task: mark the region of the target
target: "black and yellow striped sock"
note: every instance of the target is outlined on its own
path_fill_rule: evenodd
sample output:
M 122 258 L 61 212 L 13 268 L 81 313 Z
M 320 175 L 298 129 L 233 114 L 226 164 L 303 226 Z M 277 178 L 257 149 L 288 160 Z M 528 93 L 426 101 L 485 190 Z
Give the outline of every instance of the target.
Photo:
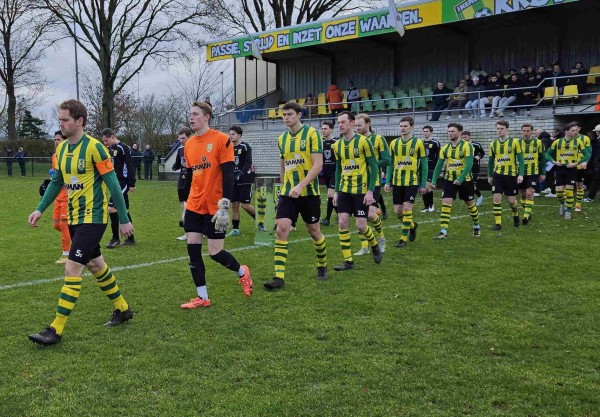
M 313 241 L 315 247 L 317 259 L 317 267 L 326 267 L 327 265 L 326 252 L 326 243 L 325 238 L 326 237 L 322 236 L 319 240 Z
M 368 242 L 369 246 L 373 247 L 377 245 L 377 241 L 373 232 L 373 231 L 369 225 L 367 225 L 364 233 L 359 232 Z
M 494 203 L 493 206 L 493 213 L 495 221 L 495 224 L 500 225 L 501 225 L 502 221 L 502 208 L 501 203 Z
M 440 221 L 441 228 L 446 231 L 448 228 L 452 210 L 452 205 L 444 204 L 442 204 L 442 208 L 441 212 Z
M 565 204 L 566 199 L 565 198 L 565 192 L 564 190 L 558 191 L 557 189 L 556 194 L 558 200 L 561 204 Z
M 410 232 L 411 227 L 414 227 L 412 210 L 405 210 L 407 211 L 403 211 L 402 226 L 401 236 L 401 240 L 406 242 L 408 238 L 409 230 Z
M 56 311 L 56 316 L 54 321 L 49 325 L 55 329 L 57 334 L 60 335 L 63 333 L 64 327 L 75 305 L 80 293 L 82 281 L 82 277 L 74 277 L 66 276 L 64 279 L 64 283 L 60 294 Z
M 468 210 L 471 218 L 475 227 L 479 225 L 479 214 L 478 209 L 475 203 L 471 204 L 473 205 L 467 207 Z
M 527 199 L 526 201 L 525 199 L 524 212 L 524 218 L 529 219 L 531 213 L 533 209 L 534 204 L 534 200 L 531 200 Z
M 105 264 L 102 270 L 93 274 L 97 284 L 105 295 L 113 302 L 115 308 L 121 311 L 126 311 L 129 307 L 121 293 L 116 280 L 109 267 Z
M 363 236 L 359 234 L 359 238 L 361 243 L 361 248 L 367 249 L 369 246 L 368 242 Z
M 567 210 L 569 210 L 573 207 L 574 201 L 574 190 L 572 189 L 567 189 L 565 190 L 566 200 L 566 206 Z
M 372 221 L 371 222 L 375 230 L 375 234 L 377 238 L 381 238 L 384 237 L 383 231 L 382 228 L 382 224 L 381 219 L 379 215 L 377 215 L 376 219 Z
M 284 279 L 288 252 L 288 241 L 276 240 L 275 243 L 274 259 L 275 271 L 275 277 L 278 278 Z
M 578 188 L 576 191 L 576 205 L 577 207 L 581 207 L 581 204 L 584 197 L 584 190 Z
M 257 196 L 257 207 L 256 218 L 257 222 L 262 223 L 264 223 L 265 216 L 266 210 L 266 199 L 259 196 Z
M 519 205 L 516 201 L 513 205 L 510 205 L 510 207 L 512 211 L 513 217 L 519 216 Z
M 351 244 L 350 233 L 348 229 L 343 230 L 339 230 L 338 233 L 340 244 L 342 250 L 342 254 L 345 260 L 351 262 L 353 261 L 351 248 Z

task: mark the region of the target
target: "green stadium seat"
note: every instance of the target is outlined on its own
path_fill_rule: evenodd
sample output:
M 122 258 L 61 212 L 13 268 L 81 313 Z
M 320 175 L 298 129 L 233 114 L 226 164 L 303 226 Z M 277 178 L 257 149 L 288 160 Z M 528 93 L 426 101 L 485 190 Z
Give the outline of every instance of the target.
M 394 90 L 394 92 L 396 97 L 406 97 L 408 95 L 406 91 L 405 90 L 401 88 L 398 88 Z
M 425 97 L 417 97 L 413 100 L 415 100 L 415 108 L 426 108 L 427 106 Z
M 383 90 L 382 92 L 382 96 L 387 96 L 385 95 L 392 96 L 392 94 L 393 94 L 391 90 Z
M 360 107 L 359 102 L 355 101 L 353 101 L 351 107 L 351 112 L 355 114 L 361 113 L 360 112 Z
M 364 113 L 365 112 L 373 111 L 373 102 L 369 101 L 364 101 L 366 102 L 362 102 L 361 109 Z
M 412 109 L 412 99 L 408 98 L 402 98 L 400 101 L 400 109 Z
M 416 89 L 413 88 L 409 89 L 408 95 L 412 97 L 415 97 L 420 95 L 420 92 Z
M 386 109 L 386 102 L 382 100 L 379 100 L 374 103 L 374 110 L 377 111 L 385 111 Z
M 393 98 L 387 101 L 387 105 L 389 110 L 398 110 L 399 108 L 399 101 L 397 98 Z

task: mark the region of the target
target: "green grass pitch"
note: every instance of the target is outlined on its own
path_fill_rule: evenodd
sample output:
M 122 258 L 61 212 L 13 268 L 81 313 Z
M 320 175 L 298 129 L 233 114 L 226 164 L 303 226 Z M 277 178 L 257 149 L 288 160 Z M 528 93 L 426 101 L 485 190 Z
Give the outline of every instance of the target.
M 0 302 L 2 309 L 0 348 L 3 373 L 0 384 L 0 416 L 381 416 L 600 416 L 600 341 L 599 204 L 589 204 L 569 222 L 558 217 L 556 199 L 538 198 L 531 224 L 515 229 L 507 210 L 501 234 L 488 229 L 493 223 L 489 193 L 482 208 L 482 238 L 472 238 L 470 220 L 462 202 L 455 202 L 448 241 L 433 241 L 439 229 L 439 213 L 419 213 L 421 202 L 416 203 L 414 218 L 420 223 L 418 239 L 402 251 L 393 247 L 401 229 L 393 215 L 384 223 L 389 246 L 380 265 L 374 265 L 370 257 L 355 258 L 356 270 L 336 274 L 332 266 L 342 261 L 335 225 L 323 227 L 328 243 L 329 280 L 315 281 L 314 250 L 301 222 L 291 237 L 285 290 L 267 294 L 261 284 L 273 276 L 273 249 L 253 247 L 250 218 L 242 212 L 242 237 L 226 238 L 226 247 L 251 268 L 255 294 L 246 299 L 233 274 L 206 258 L 208 289 L 213 304 L 209 309 L 182 311 L 178 305 L 196 295 L 188 269 L 185 243 L 175 240 L 181 233 L 175 184 L 142 181 L 130 200 L 138 246 L 102 250 L 136 316 L 131 322 L 116 328 L 104 328 L 113 306 L 86 276 L 80 298 L 66 328 L 62 343 L 48 348 L 38 347 L 26 339 L 52 320 L 61 285 L 62 267 L 53 264 L 60 254 L 60 236 L 51 226 L 51 211 L 46 211 L 37 230 L 27 226 L 27 215 L 35 208 L 40 178 L 0 178 Z M 360 247 L 353 234 L 354 252 Z

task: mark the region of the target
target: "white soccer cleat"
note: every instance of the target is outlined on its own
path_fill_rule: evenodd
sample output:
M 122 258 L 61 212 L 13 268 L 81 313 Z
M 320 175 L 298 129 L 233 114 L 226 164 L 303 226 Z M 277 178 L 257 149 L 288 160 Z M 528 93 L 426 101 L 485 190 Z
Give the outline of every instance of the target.
M 377 241 L 381 252 L 384 253 L 386 248 L 386 241 L 385 237 L 379 237 L 381 238 L 377 238 Z
M 354 256 L 360 256 L 367 255 L 371 252 L 370 251 L 368 247 L 366 248 L 361 248 L 358 252 L 354 253 Z

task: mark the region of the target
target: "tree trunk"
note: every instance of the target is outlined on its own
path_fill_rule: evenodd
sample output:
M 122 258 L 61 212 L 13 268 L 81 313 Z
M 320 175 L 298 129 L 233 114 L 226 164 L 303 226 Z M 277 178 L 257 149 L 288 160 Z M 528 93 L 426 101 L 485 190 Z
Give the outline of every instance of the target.
M 8 100 L 7 111 L 7 126 L 8 140 L 17 140 L 18 138 L 17 134 L 16 119 L 16 98 L 14 84 L 12 80 L 12 74 L 9 74 L 9 80 L 6 85 L 6 92 Z

